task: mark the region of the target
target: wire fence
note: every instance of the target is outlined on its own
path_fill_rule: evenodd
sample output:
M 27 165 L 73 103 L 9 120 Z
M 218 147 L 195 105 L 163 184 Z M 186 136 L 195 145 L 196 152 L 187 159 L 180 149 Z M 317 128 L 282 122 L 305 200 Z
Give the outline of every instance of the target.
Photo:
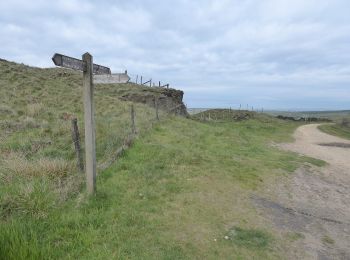
M 3 166 L 0 173 L 0 178 L 10 178 L 14 173 L 22 176 L 51 176 L 54 178 L 61 176 L 68 176 L 74 173 L 83 172 L 85 167 L 85 163 L 84 126 L 82 113 L 71 114 L 63 112 L 60 116 L 49 123 L 22 125 L 24 126 L 15 125 L 18 129 L 6 127 L 8 131 L 6 135 L 1 135 L 1 149 L 3 156 L 0 161 Z M 120 156 L 123 152 L 133 144 L 136 138 L 151 129 L 154 125 L 170 116 L 178 114 L 179 105 L 174 105 L 171 107 L 160 106 L 156 97 L 152 106 L 120 100 L 109 96 L 97 95 L 95 99 L 96 111 L 95 117 L 96 125 L 96 147 L 97 169 L 100 172 L 111 166 Z
M 175 115 L 177 112 L 178 105 L 171 108 L 160 109 L 157 100 L 155 98 L 154 107 L 145 108 L 145 106 L 129 102 L 116 113 L 117 117 L 101 118 L 96 118 L 97 127 L 96 130 L 96 136 L 97 168 L 100 172 L 111 166 L 124 151 L 132 145 L 137 136 L 151 129 L 155 123 L 165 119 L 170 115 Z M 72 136 L 73 136 L 71 148 L 75 150 L 76 164 L 78 169 L 81 170 L 80 166 L 84 164 L 82 157 L 79 155 L 83 153 L 84 147 L 82 143 L 84 134 L 82 133 L 75 134 L 74 126 L 76 119 L 72 119 Z M 75 136 L 81 136 L 81 140 L 74 139 Z M 114 100 L 110 96 L 109 99 Z
M 130 80 L 129 82 L 132 83 L 139 85 L 153 87 L 169 88 L 169 83 L 166 83 L 160 80 L 155 78 L 149 77 L 139 74 L 132 74 L 128 73 Z

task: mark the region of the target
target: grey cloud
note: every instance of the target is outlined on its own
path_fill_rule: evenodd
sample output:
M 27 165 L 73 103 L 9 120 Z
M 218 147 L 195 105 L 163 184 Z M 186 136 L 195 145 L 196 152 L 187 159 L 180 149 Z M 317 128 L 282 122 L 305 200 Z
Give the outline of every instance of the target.
M 231 103 L 250 103 L 257 106 L 276 107 L 321 108 L 349 108 L 345 99 L 350 81 L 350 18 L 348 14 L 350 3 L 345 0 L 306 1 L 302 0 L 215 0 L 191 1 L 187 0 L 171 1 L 140 0 L 104 1 L 61 0 L 52 2 L 40 0 L 32 1 L 15 0 L 0 2 L 2 13 L 0 20 L 1 46 L 0 57 L 37 66 L 52 66 L 50 58 L 55 51 L 78 57 L 85 51 L 90 51 L 94 56 L 96 62 L 107 64 L 115 71 L 127 69 L 131 74 L 140 74 L 170 83 L 173 86 L 185 89 L 188 106 L 227 106 Z M 323 95 L 315 93 L 315 89 Z

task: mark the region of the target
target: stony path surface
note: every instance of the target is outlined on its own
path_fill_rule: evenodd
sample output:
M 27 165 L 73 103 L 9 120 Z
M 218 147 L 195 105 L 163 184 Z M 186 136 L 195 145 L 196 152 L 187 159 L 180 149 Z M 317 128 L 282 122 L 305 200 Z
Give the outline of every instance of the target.
M 328 166 L 322 167 L 305 167 L 297 170 L 291 179 L 274 187 L 275 199 L 255 198 L 255 202 L 272 220 L 277 229 L 288 232 L 293 232 L 301 237 L 292 246 L 286 257 L 292 259 L 350 259 L 350 141 L 326 134 L 320 131 L 317 124 L 312 124 L 299 127 L 294 134 L 295 143 L 281 144 L 280 148 L 326 161 Z

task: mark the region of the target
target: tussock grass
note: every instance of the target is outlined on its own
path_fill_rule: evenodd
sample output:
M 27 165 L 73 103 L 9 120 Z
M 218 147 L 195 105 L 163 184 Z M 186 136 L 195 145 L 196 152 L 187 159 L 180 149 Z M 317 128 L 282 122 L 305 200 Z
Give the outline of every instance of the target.
M 74 172 L 74 165 L 70 162 L 66 160 L 54 158 L 40 158 L 37 160 L 28 160 L 24 155 L 16 153 L 11 153 L 7 158 L 3 160 L 4 168 L 10 173 L 20 176 L 28 178 L 33 177 L 38 177 L 47 176 L 51 178 L 61 178 L 66 177 L 69 173 Z
M 33 104 L 28 104 L 27 107 L 26 111 L 28 116 L 33 117 L 35 117 L 39 115 L 43 109 L 43 104 L 39 103 L 31 103 Z
M 10 115 L 8 116 L 16 115 L 16 111 L 9 106 L 5 105 L 1 104 L 3 105 L 0 105 L 0 114 L 3 115 Z
M 10 217 L 11 215 L 28 216 L 41 219 L 47 217 L 50 211 L 54 209 L 55 205 L 55 195 L 52 191 L 53 186 L 49 182 L 46 178 L 39 181 L 35 180 L 27 182 L 19 182 L 5 193 L 2 192 L 0 201 L 1 217 Z

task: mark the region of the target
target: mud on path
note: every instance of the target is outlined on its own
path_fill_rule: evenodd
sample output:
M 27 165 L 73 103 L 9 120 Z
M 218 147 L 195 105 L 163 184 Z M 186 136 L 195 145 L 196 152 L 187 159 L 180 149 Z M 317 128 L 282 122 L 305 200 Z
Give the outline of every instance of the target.
M 297 170 L 293 176 L 284 182 L 278 184 L 270 191 L 275 195 L 268 199 L 256 196 L 253 199 L 258 208 L 267 218 L 272 220 L 275 229 L 281 232 L 293 234 L 296 238 L 295 242 L 291 242 L 286 254 L 286 259 L 350 259 L 350 141 L 323 133 L 318 128 L 319 124 L 312 124 L 299 127 L 294 134 L 295 143 L 278 145 L 282 149 L 295 152 L 326 161 L 327 165 L 323 167 L 315 167 L 307 166 Z

